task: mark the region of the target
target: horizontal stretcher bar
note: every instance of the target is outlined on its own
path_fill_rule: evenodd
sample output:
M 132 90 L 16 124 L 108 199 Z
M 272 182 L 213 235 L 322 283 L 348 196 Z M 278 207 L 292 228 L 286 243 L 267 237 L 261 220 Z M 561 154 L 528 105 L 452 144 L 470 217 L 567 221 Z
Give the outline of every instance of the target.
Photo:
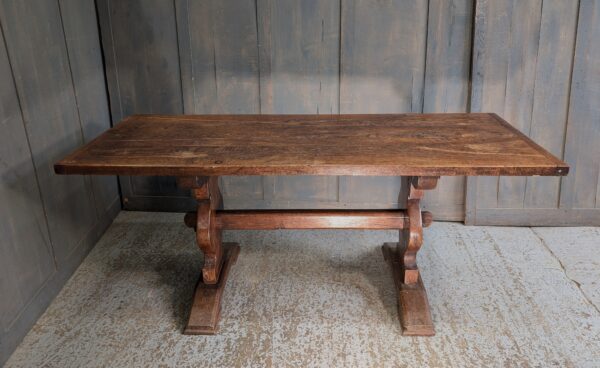
M 373 229 L 377 230 L 394 229 L 402 229 L 408 227 L 409 219 L 405 210 L 218 210 L 215 214 L 215 227 L 225 230 L 264 230 L 287 229 Z M 196 212 L 188 212 L 185 217 L 186 226 L 196 228 Z M 429 211 L 422 211 L 422 227 L 430 226 L 433 217 Z

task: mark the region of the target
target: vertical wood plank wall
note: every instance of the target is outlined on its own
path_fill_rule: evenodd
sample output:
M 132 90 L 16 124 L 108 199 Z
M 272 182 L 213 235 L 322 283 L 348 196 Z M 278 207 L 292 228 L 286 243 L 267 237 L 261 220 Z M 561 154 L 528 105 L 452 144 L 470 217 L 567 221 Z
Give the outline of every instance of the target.
M 554 154 L 565 159 L 571 166 L 570 175 L 564 178 L 532 177 L 481 177 L 468 179 L 466 207 L 466 222 L 472 224 L 509 225 L 600 225 L 600 185 L 599 181 L 600 161 L 600 61 L 600 0 L 569 1 L 553 0 L 478 0 L 476 6 L 472 68 L 471 111 L 492 111 L 499 114 Z
M 374 112 L 467 111 L 467 103 L 471 52 L 472 0 L 384 0 L 299 1 L 291 0 L 179 0 L 125 1 L 97 0 L 114 122 L 129 114 L 154 112 L 171 113 L 313 113 L 326 114 Z M 225 206 L 231 208 L 397 208 L 401 183 L 399 178 L 314 177 L 278 177 L 226 177 L 222 179 Z M 138 178 L 121 178 L 124 209 L 180 210 L 193 207 L 193 202 L 175 188 L 171 178 Z M 440 190 L 431 195 L 425 206 L 434 210 L 438 219 L 460 220 L 464 218 L 465 178 L 449 178 L 441 181 Z
M 437 190 L 427 196 L 424 206 L 435 212 L 437 220 L 465 220 L 471 224 L 532 225 L 600 224 L 599 144 L 598 71 L 594 58 L 598 52 L 598 0 L 341 0 L 327 1 L 259 0 L 134 0 L 124 1 L 98 0 L 114 122 L 131 113 L 157 112 L 168 113 L 350 113 L 491 111 L 498 113 L 572 166 L 572 174 L 566 178 L 485 177 L 481 178 L 444 177 Z M 303 176 L 299 177 L 228 177 L 221 179 L 226 207 L 234 208 L 394 208 L 403 183 L 397 178 Z M 176 188 L 172 178 L 120 178 L 125 209 L 184 210 L 194 206 L 190 199 Z
M 435 212 L 437 219 L 464 220 L 471 224 L 534 225 L 600 223 L 599 151 L 598 77 L 597 63 L 592 62 L 598 51 L 598 0 L 337 0 L 333 1 L 251 0 L 180 0 L 124 1 L 98 0 L 114 122 L 127 114 L 140 112 L 187 113 L 305 113 L 434 112 L 495 111 L 572 166 L 572 173 L 566 178 L 517 177 L 443 178 L 437 190 L 427 196 L 425 207 Z M 307 177 L 242 177 L 221 179 L 227 208 L 349 208 L 356 207 L 395 208 L 402 183 L 399 178 Z M 120 178 L 125 209 L 185 210 L 194 204 L 178 189 L 170 178 Z
M 1 366 L 108 226 L 120 208 L 117 180 L 113 177 L 56 176 L 53 172 L 53 162 L 110 127 L 110 120 L 94 0 L 26 1 L 2 1 L 0 5 L 0 117 L 2 132 L 0 139 L 0 364 Z

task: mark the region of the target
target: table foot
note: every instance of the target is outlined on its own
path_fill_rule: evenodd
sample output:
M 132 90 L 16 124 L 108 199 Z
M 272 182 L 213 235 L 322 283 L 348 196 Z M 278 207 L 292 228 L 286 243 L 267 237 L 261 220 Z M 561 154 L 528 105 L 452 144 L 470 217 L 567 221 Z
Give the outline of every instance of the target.
M 217 283 L 209 284 L 203 282 L 203 277 L 201 276 L 197 284 L 194 295 L 192 305 L 188 322 L 183 333 L 187 335 L 214 335 L 218 330 L 218 324 L 220 316 L 221 305 L 221 301 L 230 269 L 237 259 L 240 249 L 238 244 L 234 243 L 223 243 L 223 262 L 221 267 L 220 276 Z
M 385 243 L 382 248 L 384 259 L 390 264 L 398 297 L 398 312 L 402 330 L 402 335 L 407 336 L 432 336 L 436 334 L 431 316 L 426 290 L 419 275 L 416 283 L 406 284 L 402 282 L 402 268 L 400 262 L 400 253 L 398 249 L 398 243 Z

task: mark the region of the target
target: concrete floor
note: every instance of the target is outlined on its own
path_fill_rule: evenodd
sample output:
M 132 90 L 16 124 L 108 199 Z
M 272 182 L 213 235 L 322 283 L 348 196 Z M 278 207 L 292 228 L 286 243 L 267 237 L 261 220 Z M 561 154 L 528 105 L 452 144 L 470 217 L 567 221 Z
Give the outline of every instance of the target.
M 455 223 L 437 223 L 425 231 L 425 245 L 418 255 L 438 335 L 430 338 L 401 337 L 397 318 L 396 299 L 392 278 L 379 248 L 383 242 L 396 240 L 396 231 L 285 231 L 227 232 L 225 239 L 242 243 L 241 254 L 231 274 L 224 298 L 220 334 L 214 337 L 181 335 L 201 262 L 192 231 L 184 227 L 181 214 L 166 214 L 122 212 L 9 360 L 6 367 L 91 367 L 204 366 L 213 367 L 262 366 L 427 367 L 600 367 L 600 228 L 522 228 L 468 227 Z

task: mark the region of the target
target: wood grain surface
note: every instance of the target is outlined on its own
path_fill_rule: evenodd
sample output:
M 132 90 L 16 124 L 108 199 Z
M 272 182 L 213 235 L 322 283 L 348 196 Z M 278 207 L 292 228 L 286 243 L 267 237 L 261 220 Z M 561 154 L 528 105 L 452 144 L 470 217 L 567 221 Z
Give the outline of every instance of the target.
M 556 158 L 494 114 L 446 114 L 312 115 L 215 115 L 193 116 L 139 115 L 130 117 L 92 142 L 77 150 L 55 165 L 55 171 L 60 174 L 176 175 L 342 175 L 567 175 L 568 165 Z

